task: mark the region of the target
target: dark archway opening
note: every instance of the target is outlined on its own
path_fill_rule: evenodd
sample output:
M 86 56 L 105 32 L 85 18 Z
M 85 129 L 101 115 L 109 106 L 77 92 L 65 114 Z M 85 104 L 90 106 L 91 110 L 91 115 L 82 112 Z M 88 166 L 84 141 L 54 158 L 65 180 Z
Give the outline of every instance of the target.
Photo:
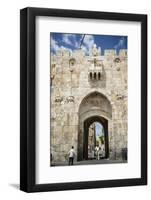
M 105 118 L 98 116 L 94 116 L 89 118 L 84 121 L 84 126 L 83 143 L 83 159 L 85 160 L 92 159 L 96 157 L 95 152 L 95 147 L 98 146 L 100 150 L 100 159 L 108 158 L 109 154 L 109 150 L 108 133 L 108 120 L 105 119 Z M 102 128 L 102 133 L 100 133 L 100 136 L 98 135 L 97 130 L 95 130 L 99 124 Z

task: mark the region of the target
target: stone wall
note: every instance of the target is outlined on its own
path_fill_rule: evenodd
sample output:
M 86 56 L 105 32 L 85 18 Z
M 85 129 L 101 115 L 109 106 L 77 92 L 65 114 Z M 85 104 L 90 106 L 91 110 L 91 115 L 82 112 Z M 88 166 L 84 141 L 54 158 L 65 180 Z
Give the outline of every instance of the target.
M 121 49 L 118 55 L 115 50 L 106 50 L 103 56 L 95 45 L 89 55 L 85 55 L 81 49 L 76 51 L 71 55 L 68 51 L 62 50 L 51 56 L 51 75 L 50 73 L 51 81 L 51 92 L 50 90 L 51 100 L 50 104 L 51 110 L 50 122 L 51 124 L 51 149 L 50 149 L 54 162 L 66 161 L 67 157 L 67 153 L 73 145 L 78 156 L 78 150 L 79 134 L 82 137 L 80 126 L 83 126 L 80 121 L 80 114 L 81 110 L 79 111 L 81 104 L 88 95 L 90 97 L 88 106 L 85 112 L 85 107 L 81 107 L 82 108 L 86 119 L 90 115 L 89 109 L 95 108 L 95 114 L 103 117 L 108 120 L 109 151 L 109 159 L 122 159 L 122 150 L 127 147 L 127 50 Z M 96 93 L 100 95 L 94 102 L 94 97 L 90 95 Z M 104 97 L 105 100 L 101 99 L 100 96 Z

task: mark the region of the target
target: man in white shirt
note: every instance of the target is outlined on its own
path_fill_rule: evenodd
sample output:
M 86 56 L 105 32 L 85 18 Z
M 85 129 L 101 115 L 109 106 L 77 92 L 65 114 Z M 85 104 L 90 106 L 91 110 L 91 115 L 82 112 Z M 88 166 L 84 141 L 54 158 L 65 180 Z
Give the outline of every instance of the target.
M 68 153 L 69 157 L 69 165 L 73 165 L 73 161 L 76 154 L 75 153 L 73 145 L 72 147 Z
M 99 154 L 99 146 L 96 146 L 95 149 L 96 155 L 96 159 L 99 160 L 100 159 Z

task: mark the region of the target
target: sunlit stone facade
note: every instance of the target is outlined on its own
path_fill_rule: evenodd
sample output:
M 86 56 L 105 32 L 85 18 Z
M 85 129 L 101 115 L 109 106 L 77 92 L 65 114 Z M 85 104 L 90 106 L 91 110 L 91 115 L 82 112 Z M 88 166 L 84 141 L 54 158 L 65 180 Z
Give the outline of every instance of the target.
M 110 159 L 118 160 L 122 159 L 122 152 L 127 149 L 127 104 L 128 100 L 127 93 L 127 50 L 121 49 L 117 55 L 116 50 L 105 50 L 103 54 L 95 45 L 91 50 L 89 55 L 86 55 L 82 49 L 76 50 L 71 54 L 68 50 L 60 50 L 55 54 L 51 55 L 51 64 L 50 85 L 51 89 L 50 93 L 51 99 L 50 106 L 51 110 L 50 123 L 50 137 L 51 141 L 50 150 L 54 162 L 59 162 L 67 160 L 67 154 L 72 145 L 77 153 L 76 160 L 82 160 L 86 158 L 84 154 L 87 153 L 84 149 L 87 144 L 86 139 L 86 122 L 100 121 L 104 126 L 107 136 L 107 144 L 108 151 L 106 155 Z

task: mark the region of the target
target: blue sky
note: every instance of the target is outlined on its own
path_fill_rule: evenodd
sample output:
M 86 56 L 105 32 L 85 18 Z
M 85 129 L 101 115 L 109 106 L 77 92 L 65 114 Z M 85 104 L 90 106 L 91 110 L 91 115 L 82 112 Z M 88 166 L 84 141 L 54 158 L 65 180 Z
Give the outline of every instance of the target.
M 104 133 L 103 130 L 104 132 L 102 124 L 98 122 L 95 122 L 96 136 L 100 136 L 104 134 Z
M 56 53 L 57 50 L 62 49 L 66 49 L 72 52 L 72 51 L 80 48 L 80 45 L 83 37 L 84 35 L 84 37 L 81 48 L 85 51 L 85 52 L 87 55 L 95 43 L 99 49 L 104 53 L 104 50 L 107 49 L 113 49 L 117 50 L 118 53 L 120 49 L 127 49 L 127 36 L 106 35 L 93 35 L 81 34 L 55 33 L 51 33 L 50 36 L 50 44 L 51 48 L 50 48 L 52 53 Z

